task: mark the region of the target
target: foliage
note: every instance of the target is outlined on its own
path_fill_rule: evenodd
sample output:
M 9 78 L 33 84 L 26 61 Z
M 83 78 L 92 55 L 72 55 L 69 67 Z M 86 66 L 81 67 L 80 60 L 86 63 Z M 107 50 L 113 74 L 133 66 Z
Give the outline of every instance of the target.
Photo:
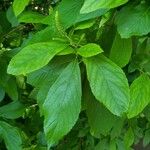
M 150 13 L 149 0 L 64 0 L 2 0 L 0 3 L 0 150 L 44 150 L 48 149 L 57 150 L 130 150 L 135 149 L 137 144 L 142 142 L 143 147 L 149 146 L 150 140 L 150 36 Z

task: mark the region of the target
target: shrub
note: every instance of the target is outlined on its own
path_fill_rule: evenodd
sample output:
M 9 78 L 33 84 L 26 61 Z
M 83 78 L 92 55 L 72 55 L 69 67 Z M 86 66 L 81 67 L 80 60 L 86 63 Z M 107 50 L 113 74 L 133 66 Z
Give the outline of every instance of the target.
M 150 100 L 150 40 L 149 36 L 150 28 L 150 17 L 149 0 L 137 0 L 133 1 L 125 0 L 54 0 L 53 1 L 47 0 L 4 0 L 0 2 L 0 107 L 0 150 L 42 150 L 46 149 L 63 150 L 125 150 L 136 149 L 138 142 L 142 148 L 148 146 L 150 142 L 150 108 L 149 104 Z

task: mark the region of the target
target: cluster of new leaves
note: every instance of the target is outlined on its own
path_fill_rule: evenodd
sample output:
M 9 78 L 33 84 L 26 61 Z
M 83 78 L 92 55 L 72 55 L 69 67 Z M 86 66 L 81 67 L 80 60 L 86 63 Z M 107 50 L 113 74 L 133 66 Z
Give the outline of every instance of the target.
M 137 0 L 133 1 L 127 0 L 56 0 L 52 1 L 44 0 L 15 0 L 11 2 L 5 8 L 6 0 L 1 3 L 0 12 L 0 98 L 0 142 L 1 143 L 0 149 L 17 150 L 42 150 L 46 149 L 67 150 L 72 149 L 76 150 L 80 149 L 91 150 L 130 150 L 143 140 L 143 146 L 147 146 L 150 142 L 150 58 L 150 40 L 149 36 L 150 28 L 150 13 L 149 0 Z

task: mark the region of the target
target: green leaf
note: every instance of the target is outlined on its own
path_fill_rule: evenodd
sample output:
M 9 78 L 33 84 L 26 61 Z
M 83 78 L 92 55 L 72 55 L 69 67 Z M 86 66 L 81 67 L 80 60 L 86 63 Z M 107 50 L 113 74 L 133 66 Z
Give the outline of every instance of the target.
M 9 8 L 7 11 L 6 15 L 9 22 L 11 23 L 12 27 L 15 27 L 19 25 L 19 23 L 16 16 L 15 15 L 13 11 L 13 9 L 14 8 L 10 7 Z
M 104 52 L 103 51 L 99 45 L 92 43 L 88 43 L 90 44 L 87 44 L 83 46 L 78 49 L 77 48 L 77 53 L 83 57 L 89 57 L 97 55 L 100 53 Z
M 31 39 L 27 39 L 29 40 L 25 43 L 26 44 L 22 46 L 28 46 L 26 45 L 33 44 L 43 42 L 49 42 L 51 40 L 58 34 L 56 30 L 55 24 L 53 24 L 55 23 L 51 24 L 51 26 L 49 26 L 42 30 L 36 33 L 29 38 Z
M 9 76 L 7 74 L 7 64 L 8 66 L 6 57 L 1 57 L 0 60 L 0 84 L 3 88 L 3 85 L 5 85 L 9 78 Z
M 98 10 L 88 13 L 84 14 L 80 14 L 79 12 L 79 15 L 76 20 L 75 22 L 77 23 L 83 21 L 84 21 L 95 18 L 99 16 L 101 16 L 105 14 L 108 10 L 109 9 L 98 9 Z
M 0 86 L 0 102 L 4 99 L 5 95 L 5 93 L 4 89 Z
M 145 133 L 143 140 L 143 146 L 146 147 L 150 142 L 150 130 L 147 130 Z
M 16 82 L 14 77 L 10 75 L 7 74 L 7 72 L 8 58 L 4 56 L 0 58 L 0 87 L 2 87 L 5 92 L 6 93 L 7 93 L 9 97 L 13 100 L 18 100 L 18 92 Z
M 28 4 L 30 0 L 14 0 L 13 5 L 13 9 L 16 16 L 18 16 L 25 8 Z
M 106 24 L 105 29 L 106 30 L 103 30 L 101 34 L 100 32 L 98 36 L 97 34 L 97 40 L 100 41 L 100 44 L 106 55 L 108 56 L 110 52 L 111 46 L 112 48 L 113 41 L 115 37 L 116 33 L 116 27 L 114 25 L 110 26 L 107 26 Z
M 139 36 L 145 35 L 149 33 L 150 31 L 150 27 L 149 29 L 150 23 L 150 13 L 149 6 L 147 5 L 142 4 L 135 7 L 131 6 L 124 7 L 118 14 L 116 18 L 116 22 L 118 31 L 120 34 L 122 38 L 128 38 L 134 35 Z
M 44 129 L 48 143 L 49 147 L 50 147 L 59 140 L 65 135 L 69 132 L 76 122 L 78 118 L 80 112 L 81 106 L 81 87 L 80 70 L 77 62 L 75 61 L 71 63 L 63 70 L 63 71 L 55 82 L 50 89 L 43 105 L 44 117 L 45 117 L 44 124 Z
M 116 121 L 118 124 L 118 120 L 119 118 L 115 116 L 109 111 L 101 104 L 96 100 L 95 99 L 93 95 L 90 90 L 90 87 L 86 84 L 84 87 L 84 93 L 83 95 L 85 100 L 86 106 L 86 111 L 90 128 L 90 131 L 93 137 L 94 135 L 96 138 L 100 138 L 101 136 L 101 134 L 105 136 L 106 136 L 111 133 L 110 132 L 115 125 L 116 127 Z
M 147 52 L 142 52 L 141 54 L 141 52 L 133 56 L 131 63 L 129 64 L 129 68 L 128 69 L 130 73 L 134 72 L 136 70 L 144 70 L 146 72 L 148 68 L 146 67 L 150 61 L 150 58 Z M 142 48 L 142 51 L 144 51 L 144 48 Z
M 108 150 L 109 148 L 109 144 L 107 139 L 101 139 L 99 143 L 96 145 L 94 150 Z
M 1 121 L 0 122 L 0 135 L 4 140 L 6 147 L 8 150 L 22 150 L 22 141 L 20 133 L 18 129 L 12 126 L 5 122 Z
M 82 14 L 92 12 L 99 9 L 103 9 L 105 8 L 110 9 L 121 5 L 129 1 L 127 0 L 85 0 L 84 4 L 81 9 L 80 11 Z
M 0 23 L 0 37 L 2 34 L 6 34 L 10 29 L 10 27 L 11 27 L 9 22 L 6 16 L 6 12 L 1 10 L 0 15 L 1 20 Z M 1 38 L 0 41 L 1 43 Z
M 111 49 L 110 55 L 110 59 L 122 68 L 123 67 L 125 67 L 129 62 L 131 56 L 132 50 L 132 42 L 131 38 L 129 39 L 122 39 L 119 34 L 116 34 L 116 36 Z
M 61 20 L 61 22 L 64 27 L 68 27 L 75 23 L 75 21 L 77 17 L 79 14 L 79 12 L 83 2 L 83 0 L 63 0 L 60 5 L 59 4 L 58 11 L 60 16 L 59 17 Z
M 124 142 L 125 146 L 127 149 L 131 146 L 132 146 L 132 145 L 134 142 L 134 134 L 132 129 L 130 127 L 125 134 L 124 138 Z
M 150 80 L 148 76 L 149 75 L 144 74 L 140 76 L 131 84 L 130 91 L 131 98 L 130 101 L 128 113 L 128 118 L 131 118 L 136 116 L 140 113 L 141 113 L 144 108 L 148 105 L 150 101 L 149 96 L 150 98 Z
M 111 140 L 109 144 L 109 149 L 112 150 L 117 150 L 116 141 L 117 140 Z
M 32 85 L 37 89 L 38 89 L 37 97 L 37 101 L 40 108 L 41 108 L 40 111 L 42 111 L 42 106 L 46 98 L 48 92 L 50 88 L 54 83 L 57 79 L 61 73 L 71 61 L 75 59 L 74 55 L 72 58 L 69 54 L 69 56 L 61 56 L 61 58 L 57 56 L 57 57 L 52 60 L 48 65 L 42 68 L 27 75 L 27 82 Z
M 79 22 L 75 28 L 75 30 L 80 30 L 89 28 L 93 26 L 95 22 L 95 20 L 87 20 L 89 21 L 84 21 L 80 23 Z
M 8 104 L 1 107 L 0 108 L 0 117 L 6 118 L 9 119 L 14 119 L 18 118 L 22 116 L 25 110 L 25 106 L 18 101 L 14 101 L 16 102 L 12 102 Z
M 118 118 L 111 113 L 101 104 L 94 99 L 92 99 L 88 101 L 87 106 L 87 110 L 86 110 L 88 118 L 89 124 L 91 129 L 90 130 L 92 135 L 98 138 L 100 138 L 100 135 L 103 134 L 104 136 L 108 135 L 112 128 L 116 125 L 117 121 Z
M 121 68 L 119 67 L 110 60 L 101 54 L 101 55 L 85 59 L 85 61 L 87 72 L 88 79 L 90 83 L 90 86 L 94 95 L 98 101 L 102 102 L 113 114 L 120 116 L 127 111 L 129 103 L 129 89 L 127 80 L 125 75 Z
M 74 49 L 71 47 L 69 46 L 67 47 L 57 54 L 58 55 L 66 55 L 70 54 L 75 53 Z
M 19 14 L 18 20 L 19 22 L 30 23 L 44 23 L 44 21 L 43 20 L 47 17 L 39 13 L 32 11 L 34 12 L 30 11 L 25 11 L 27 12 L 23 12 L 20 16 Z
M 110 133 L 111 139 L 114 139 L 119 137 L 122 131 L 124 124 L 126 118 L 124 117 L 120 118 L 118 118 L 115 125 L 112 129 Z
M 118 150 L 127 150 L 125 146 L 124 141 L 121 139 L 117 139 L 116 143 L 117 145 Z
M 105 9 L 100 9 L 91 13 L 84 14 L 80 14 L 80 10 L 83 4 L 84 0 L 63 0 L 59 5 L 57 9 L 58 13 L 59 11 L 59 16 L 61 23 L 64 28 L 66 28 L 71 27 L 69 26 L 76 24 L 74 23 L 80 22 L 94 18 L 102 15 L 108 11 Z
M 7 81 L 9 84 L 6 83 L 3 87 L 5 91 L 11 99 L 15 101 L 18 100 L 18 94 L 17 85 L 15 79 L 16 78 L 10 77 L 9 78 Z
M 26 74 L 41 68 L 47 64 L 54 56 L 66 47 L 67 47 L 67 45 L 59 42 L 52 41 L 50 42 L 46 42 L 36 43 L 28 46 L 22 49 L 18 54 L 14 56 L 10 62 L 9 67 L 8 65 L 8 70 L 7 70 L 9 74 L 18 75 L 22 74 Z
M 150 110 L 150 105 L 148 105 L 143 111 L 143 113 L 146 119 L 150 122 L 150 112 L 149 114 Z

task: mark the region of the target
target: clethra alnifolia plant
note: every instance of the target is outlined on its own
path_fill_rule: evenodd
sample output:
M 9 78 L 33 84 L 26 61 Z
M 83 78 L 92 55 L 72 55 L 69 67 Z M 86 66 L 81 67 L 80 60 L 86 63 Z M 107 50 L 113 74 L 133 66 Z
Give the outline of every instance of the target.
M 144 146 L 150 149 L 149 145 L 150 141 L 150 40 L 149 35 L 150 29 L 150 4 L 149 0 L 63 0 L 6 0 L 0 1 L 0 150 L 101 150 L 130 150 L 143 149 Z

